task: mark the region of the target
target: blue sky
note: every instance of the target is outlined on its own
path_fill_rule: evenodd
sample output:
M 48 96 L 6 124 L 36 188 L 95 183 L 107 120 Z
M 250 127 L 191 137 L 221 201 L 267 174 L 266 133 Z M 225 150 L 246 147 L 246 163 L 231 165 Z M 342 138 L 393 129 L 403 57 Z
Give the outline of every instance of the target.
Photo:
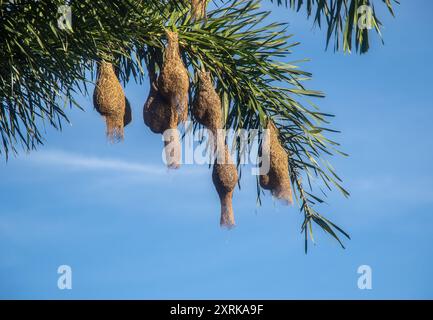
M 141 122 L 141 109 L 149 91 L 147 85 L 130 84 L 126 90 L 136 118 L 125 131 L 126 137 L 122 144 L 110 145 L 104 137 L 104 124 L 93 109 L 90 98 L 79 98 L 87 112 L 69 111 L 72 124 L 60 132 L 47 128 L 46 143 L 36 151 L 0 163 L 0 298 L 146 298 L 266 298 L 354 298 L 358 299 L 391 298 L 433 298 L 433 232 L 433 148 L 431 122 L 433 116 L 432 65 L 433 47 L 431 33 L 433 22 L 430 18 L 431 0 L 403 1 L 396 11 L 396 19 L 383 15 L 385 46 L 375 38 L 369 54 L 361 56 L 324 51 L 324 32 L 313 28 L 303 15 L 280 9 L 273 12 L 271 19 L 290 22 L 289 32 L 302 44 L 295 48 L 291 59 L 312 58 L 301 66 L 314 74 L 308 88 L 323 90 L 328 97 L 317 101 L 322 110 L 338 115 L 332 125 L 343 133 L 336 136 L 350 157 L 331 160 L 353 196 L 346 200 L 336 192 L 329 195 L 329 204 L 321 208 L 327 215 L 350 232 L 352 239 L 345 250 L 317 229 L 316 244 L 305 256 L 300 229 L 302 218 L 296 206 L 287 207 L 273 201 L 269 194 L 263 200 L 263 206 L 257 208 L 254 176 L 243 174 L 242 190 L 236 190 L 233 203 L 238 226 L 230 231 L 219 228 L 219 201 L 211 181 L 211 172 L 204 166 L 184 166 L 178 172 L 167 171 L 161 162 L 161 137 L 153 134 Z M 59 290 L 57 268 L 64 263 L 72 268 L 72 290 Z M 372 267 L 372 290 L 359 290 L 357 268 L 365 264 Z

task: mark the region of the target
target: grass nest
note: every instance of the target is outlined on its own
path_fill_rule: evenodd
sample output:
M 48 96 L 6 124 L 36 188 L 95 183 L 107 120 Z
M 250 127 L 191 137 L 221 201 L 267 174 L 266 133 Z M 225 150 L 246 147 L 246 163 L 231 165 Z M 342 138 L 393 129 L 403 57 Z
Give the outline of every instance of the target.
M 176 109 L 172 108 L 167 100 L 161 95 L 156 82 L 152 82 L 149 94 L 143 108 L 143 119 L 145 124 L 150 128 L 152 132 L 164 135 L 164 150 L 166 157 L 166 163 L 169 168 L 176 169 L 180 167 L 181 157 L 181 146 L 179 134 L 177 129 L 178 119 L 178 114 Z
M 224 153 L 222 157 L 223 161 L 216 161 L 213 168 L 212 177 L 213 182 L 219 196 L 220 200 L 221 208 L 220 225 L 226 227 L 230 228 L 234 226 L 235 222 L 232 204 L 232 199 L 234 190 L 236 185 L 238 181 L 238 176 L 236 167 L 231 158 L 227 145 L 225 145 L 223 151 Z
M 152 132 L 159 134 L 163 134 L 165 130 L 172 128 L 176 128 L 178 121 L 178 115 L 176 111 L 171 108 L 167 100 L 161 95 L 156 83 L 154 81 L 151 85 L 149 95 L 144 105 L 143 110 L 143 119 L 145 124 L 150 128 Z
M 107 137 L 113 142 L 123 140 L 124 134 L 124 125 L 126 102 L 126 98 L 122 87 L 116 75 L 112 64 L 104 61 L 99 63 L 97 73 L 97 79 L 93 96 L 94 108 L 105 118 Z
M 178 35 L 176 32 L 170 31 L 166 31 L 167 39 L 167 43 L 164 54 L 164 59 L 160 74 L 158 78 L 158 86 L 160 94 L 167 100 L 171 107 L 177 110 L 179 116 L 178 123 L 186 121 L 188 113 L 188 101 L 189 79 L 188 72 L 181 58 L 179 46 Z
M 288 154 L 282 146 L 279 139 L 279 134 L 278 130 L 270 120 L 267 125 L 267 129 L 264 139 L 262 149 L 262 156 L 269 157 L 270 161 L 270 166 L 268 174 L 260 175 L 259 179 L 260 185 L 263 189 L 270 190 L 273 196 L 278 199 L 290 204 L 293 202 L 292 195 L 292 189 L 289 176 L 288 159 Z
M 192 107 L 192 113 L 197 122 L 203 125 L 212 131 L 215 131 L 222 126 L 222 114 L 221 101 L 219 96 L 215 90 L 212 81 L 211 77 L 209 72 L 199 71 L 199 82 L 198 89 L 195 96 Z

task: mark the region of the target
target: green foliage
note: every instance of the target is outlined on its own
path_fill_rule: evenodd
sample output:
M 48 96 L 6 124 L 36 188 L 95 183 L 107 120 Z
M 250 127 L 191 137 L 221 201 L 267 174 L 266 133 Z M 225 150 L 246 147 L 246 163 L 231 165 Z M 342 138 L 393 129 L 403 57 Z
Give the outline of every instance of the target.
M 348 236 L 345 232 L 314 210 L 314 205 L 324 201 L 314 194 L 314 185 L 330 189 L 335 187 L 348 197 L 348 193 L 341 185 L 341 181 L 323 155 L 344 154 L 337 150 L 339 144 L 324 136 L 325 132 L 336 132 L 327 127 L 332 116 L 321 112 L 307 98 L 324 96 L 321 92 L 306 89 L 303 83 L 312 76 L 286 60 L 296 45 L 286 31 L 287 25 L 283 23 L 268 23 L 266 19 L 270 12 L 260 11 L 260 0 L 237 0 L 227 1 L 208 12 L 206 19 L 199 21 L 191 21 L 189 1 L 154 0 L 98 1 L 92 0 L 70 1 L 72 12 L 72 30 L 60 30 L 57 24 L 59 6 L 64 5 L 64 1 L 16 1 L 12 3 L 0 0 L 0 56 L 0 117 L 1 153 L 7 158 L 10 151 L 17 152 L 16 146 L 20 144 L 26 150 L 33 149 L 43 141 L 43 129 L 46 122 L 58 129 L 67 118 L 65 107 L 79 106 L 74 99 L 77 94 L 88 95 L 88 86 L 93 80 L 96 61 L 102 59 L 111 61 L 116 65 L 119 77 L 125 85 L 132 79 L 140 84 L 161 68 L 166 29 L 174 29 L 178 32 L 184 60 L 193 82 L 191 95 L 194 91 L 196 71 L 204 66 L 216 79 L 217 91 L 221 96 L 226 116 L 226 129 L 263 129 L 268 118 L 273 119 L 280 131 L 280 138 L 289 154 L 290 177 L 304 217 L 302 228 L 306 238 L 312 236 L 313 222 L 341 243 L 338 233 Z M 342 16 L 335 3 L 347 5 L 346 1 L 332 1 L 329 5 L 319 0 L 308 0 L 308 15 L 316 7 L 316 21 L 320 25 L 321 15 L 327 19 L 329 32 L 337 34 L 341 31 L 343 18 L 352 20 L 350 8 Z M 286 2 L 290 7 L 298 9 L 305 3 L 301 0 Z M 350 50 L 351 42 L 346 42 L 345 49 Z M 362 50 L 366 47 L 358 36 Z M 258 185 L 258 196 L 260 202 L 260 189 Z M 385 1 L 391 9 L 390 1 Z M 353 0 L 358 5 L 362 2 Z
M 390 13 L 394 16 L 393 7 L 393 3 L 400 3 L 396 0 L 303 0 L 270 0 L 280 5 L 284 5 L 299 12 L 305 6 L 308 17 L 314 16 L 314 23 L 320 27 L 324 24 L 327 28 L 326 43 L 327 47 L 331 40 L 334 39 L 334 50 L 342 49 L 347 52 L 351 52 L 354 41 L 356 52 L 364 53 L 369 50 L 369 28 L 359 28 L 358 21 L 364 13 L 362 6 L 372 7 L 371 26 L 381 38 L 381 23 L 376 13 L 374 4 L 378 2 L 384 4 Z M 355 39 L 352 38 L 355 33 Z

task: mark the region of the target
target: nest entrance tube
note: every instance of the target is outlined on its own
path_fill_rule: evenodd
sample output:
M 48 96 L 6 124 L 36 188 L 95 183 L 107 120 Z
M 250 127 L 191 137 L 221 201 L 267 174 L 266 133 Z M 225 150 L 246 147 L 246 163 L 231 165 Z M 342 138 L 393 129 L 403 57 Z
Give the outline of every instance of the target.
M 235 222 L 232 204 L 232 199 L 234 190 L 236 185 L 238 181 L 238 176 L 236 167 L 233 163 L 227 146 L 226 144 L 223 151 L 224 153 L 223 161 L 215 162 L 213 169 L 212 175 L 212 179 L 220 199 L 221 210 L 220 223 L 221 226 L 230 228 L 234 226 Z
M 288 159 L 288 154 L 282 146 L 278 137 L 279 135 L 278 130 L 272 122 L 269 122 L 268 125 L 262 148 L 262 156 L 269 157 L 270 165 L 268 173 L 260 175 L 259 180 L 260 185 L 263 189 L 270 190 L 274 197 L 289 204 L 293 203 L 292 194 L 292 190 L 289 176 Z
M 103 61 L 98 64 L 97 80 L 93 96 L 94 108 L 105 118 L 106 124 L 106 130 L 107 136 L 111 142 L 123 140 L 124 134 L 126 99 L 123 89 L 116 75 L 113 64 Z

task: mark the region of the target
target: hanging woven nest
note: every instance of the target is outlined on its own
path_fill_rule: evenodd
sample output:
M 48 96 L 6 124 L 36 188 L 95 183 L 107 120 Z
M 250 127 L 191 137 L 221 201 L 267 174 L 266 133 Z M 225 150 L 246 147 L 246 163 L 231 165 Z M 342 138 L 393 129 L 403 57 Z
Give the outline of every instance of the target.
M 223 159 L 222 163 L 217 161 L 214 165 L 212 175 L 212 179 L 220 199 L 221 209 L 220 224 L 221 226 L 230 227 L 234 226 L 235 222 L 233 210 L 232 203 L 233 192 L 238 181 L 238 176 L 236 167 L 233 163 L 227 145 L 225 145 Z
M 212 142 L 215 151 L 224 149 L 224 141 L 223 132 L 217 129 L 222 128 L 222 107 L 220 98 L 213 85 L 210 73 L 205 71 L 198 71 L 199 81 L 198 88 L 195 95 L 192 107 L 192 114 L 197 122 L 208 128 L 213 136 Z
M 154 133 L 163 134 L 165 130 L 177 127 L 178 117 L 177 112 L 171 108 L 168 102 L 160 93 L 156 83 L 155 82 L 151 84 L 149 95 L 144 105 L 143 110 L 143 116 L 144 122 Z
M 186 121 L 188 113 L 188 99 L 189 81 L 188 72 L 181 58 L 177 33 L 172 31 L 166 31 L 167 39 L 167 43 L 164 54 L 164 59 L 160 74 L 158 78 L 158 87 L 161 94 L 168 102 L 172 108 L 176 109 L 179 116 L 178 123 Z
M 292 194 L 292 190 L 289 176 L 288 159 L 288 154 L 282 146 L 279 139 L 279 134 L 277 129 L 273 123 L 269 120 L 267 128 L 268 129 L 265 135 L 262 148 L 262 157 L 269 157 L 270 163 L 269 172 L 266 174 L 260 175 L 259 180 L 260 184 L 263 189 L 270 190 L 273 196 L 288 203 L 293 203 Z
M 152 82 L 149 95 L 143 107 L 143 119 L 145 124 L 150 128 L 152 132 L 164 135 L 164 149 L 168 168 L 176 169 L 180 167 L 181 157 L 181 146 L 179 134 L 177 128 L 178 118 L 178 114 L 175 109 L 170 107 L 169 103 L 165 99 L 160 93 L 156 83 Z
M 221 127 L 222 125 L 222 114 L 221 101 L 219 96 L 215 90 L 211 78 L 210 73 L 203 71 L 199 71 L 199 82 L 198 89 L 195 96 L 192 108 L 192 113 L 197 122 L 203 125 L 209 129 L 213 131 Z
M 125 100 L 125 95 L 122 87 L 116 75 L 112 64 L 104 61 L 103 61 L 98 64 L 97 80 L 93 96 L 94 108 L 105 118 L 108 138 L 113 142 L 122 140 L 124 135 L 124 125 L 125 109 L 126 105 Z

